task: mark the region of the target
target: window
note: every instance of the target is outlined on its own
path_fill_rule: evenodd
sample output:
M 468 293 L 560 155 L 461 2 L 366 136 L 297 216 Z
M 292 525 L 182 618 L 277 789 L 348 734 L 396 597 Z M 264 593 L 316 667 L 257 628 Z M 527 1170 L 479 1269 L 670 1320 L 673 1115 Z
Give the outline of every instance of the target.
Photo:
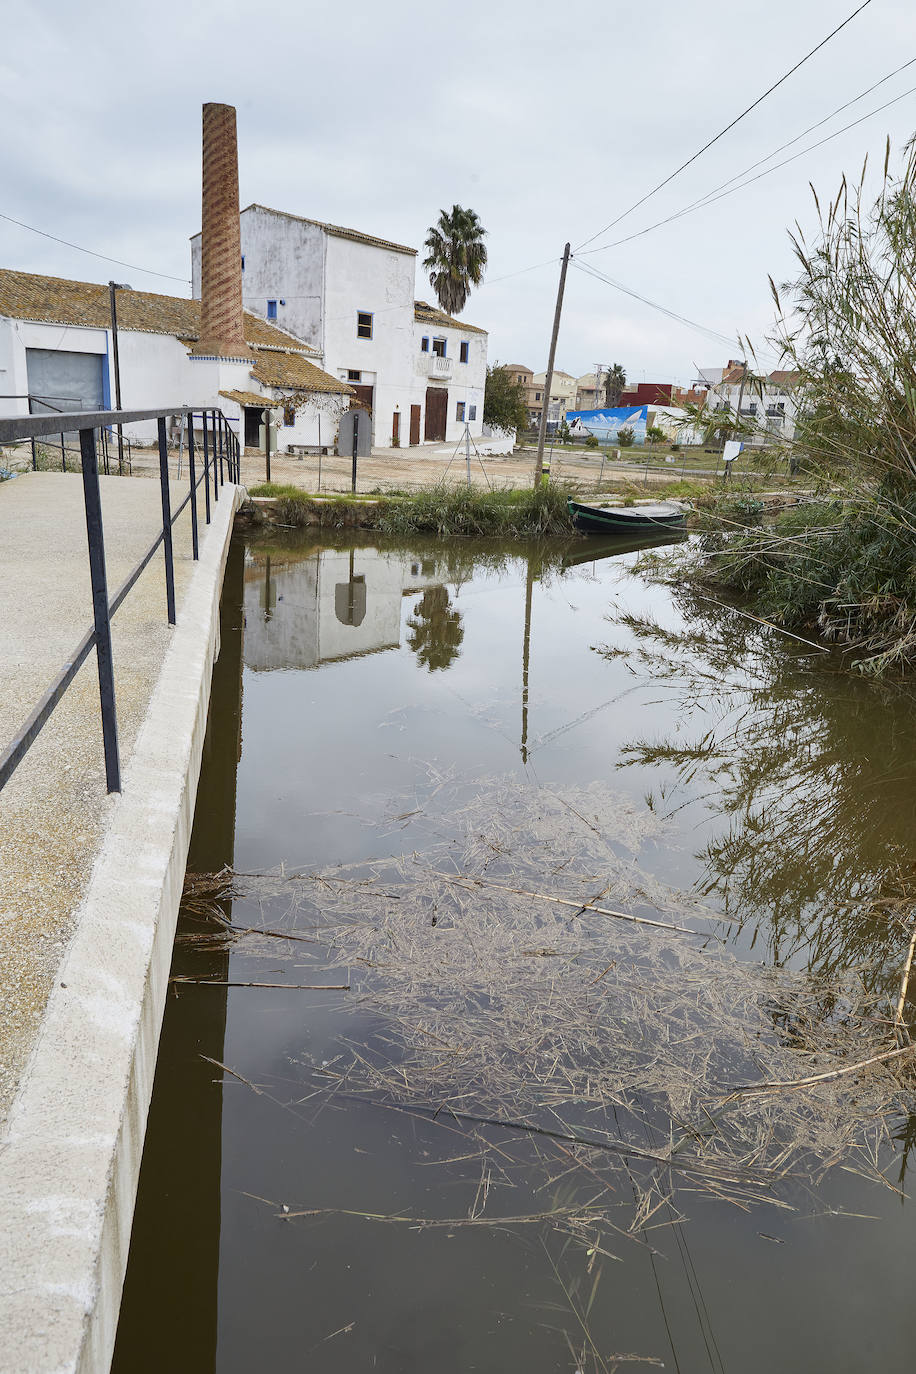
M 357 312 L 357 337 L 364 339 L 371 339 L 373 336 L 373 317 L 372 313 L 366 312 Z
M 470 405 L 468 412 L 468 417 L 469 421 L 476 421 L 476 413 L 477 409 L 476 405 Z
M 459 359 L 460 363 L 467 364 L 469 360 L 469 345 L 468 341 L 463 341 L 460 343 L 459 354 Z
M 296 413 L 294 405 L 285 402 L 283 413 L 283 422 L 285 427 L 292 427 L 295 425 Z
M 241 256 L 241 269 L 244 273 L 245 267 L 245 256 L 243 253 Z
M 541 393 L 539 392 L 535 392 L 535 396 L 534 398 L 536 402 L 541 400 Z
M 432 350 L 435 355 L 444 358 L 446 355 L 446 338 L 433 338 L 432 343 Z
M 459 400 L 456 407 L 456 420 L 460 421 L 464 421 L 465 417 L 465 402 Z
M 275 320 L 277 317 L 277 300 L 267 300 L 267 316 L 268 320 Z
M 424 336 L 421 341 L 421 351 L 429 353 L 429 336 Z
M 347 373 L 347 380 L 351 382 L 359 383 L 361 379 L 361 371 L 359 370 L 349 369 Z

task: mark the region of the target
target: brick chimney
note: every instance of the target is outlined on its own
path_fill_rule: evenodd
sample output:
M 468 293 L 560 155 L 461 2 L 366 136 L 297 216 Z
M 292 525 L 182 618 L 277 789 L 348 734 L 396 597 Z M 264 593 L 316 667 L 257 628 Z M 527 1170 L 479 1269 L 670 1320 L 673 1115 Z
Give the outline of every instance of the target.
M 251 359 L 253 355 L 244 338 L 243 318 L 236 112 L 233 106 L 206 102 L 203 106 L 203 148 L 200 337 L 191 350 L 192 355 L 242 359 Z

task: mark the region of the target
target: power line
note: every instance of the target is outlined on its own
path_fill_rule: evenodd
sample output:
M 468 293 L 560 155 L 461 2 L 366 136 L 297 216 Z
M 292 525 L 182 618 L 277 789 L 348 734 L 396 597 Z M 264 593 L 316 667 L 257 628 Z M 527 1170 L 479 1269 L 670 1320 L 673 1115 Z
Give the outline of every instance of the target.
M 637 291 L 610 277 L 592 265 L 573 260 L 572 265 L 585 274 L 597 280 L 659 312 L 671 319 L 695 331 L 706 335 L 730 348 L 741 342 L 735 337 L 728 337 L 718 331 L 686 317 L 646 297 Z M 776 355 L 762 348 L 758 353 L 778 361 Z
M 865 1 L 759 97 L 674 171 L 614 220 L 577 246 L 577 252 L 614 227 L 668 184 L 739 123 L 844 28 L 865 8 L 870 4 L 871 0 Z
M 189 285 L 189 279 L 159 272 L 153 269 L 149 269 L 102 254 L 58 237 L 54 235 L 18 220 L 0 211 L 0 218 L 36 234 L 68 247 L 105 261 L 143 273 L 159 277 Z
M 699 209 L 705 208 L 728 196 L 737 192 L 814 151 L 853 128 L 916 93 L 916 87 L 913 87 L 879 107 L 871 111 L 780 162 L 737 185 L 723 184 L 727 189 L 717 188 L 718 192 L 712 191 L 703 197 L 678 211 L 642 229 L 619 239 L 590 250 L 582 256 L 589 256 L 632 241 L 652 231 Z M 748 168 L 737 176 L 743 176 L 753 168 Z M 799 140 L 795 139 L 782 146 L 786 147 Z M 768 156 L 776 156 L 780 149 Z M 760 166 L 759 161 L 752 166 Z M 768 158 L 759 160 L 766 162 Z

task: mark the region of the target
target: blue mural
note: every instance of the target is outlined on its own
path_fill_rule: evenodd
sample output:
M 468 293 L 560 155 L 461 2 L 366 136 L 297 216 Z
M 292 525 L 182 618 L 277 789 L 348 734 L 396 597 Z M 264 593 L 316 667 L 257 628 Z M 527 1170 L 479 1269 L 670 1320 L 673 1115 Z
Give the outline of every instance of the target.
M 633 430 L 635 444 L 644 444 L 646 439 L 648 405 L 643 405 L 635 408 L 627 407 L 567 412 L 566 419 L 573 433 L 586 431 L 594 435 L 601 444 L 612 444 L 616 441 L 618 430 L 622 427 L 628 427 Z

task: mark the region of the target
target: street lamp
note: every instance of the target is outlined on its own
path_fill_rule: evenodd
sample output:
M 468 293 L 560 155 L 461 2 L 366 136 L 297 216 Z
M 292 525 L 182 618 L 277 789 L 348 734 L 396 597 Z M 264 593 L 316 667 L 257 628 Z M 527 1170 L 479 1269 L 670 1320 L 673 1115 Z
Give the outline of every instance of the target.
M 109 281 L 111 330 L 112 334 L 115 383 L 115 409 L 121 411 L 121 399 L 119 357 L 116 294 L 118 290 L 126 290 L 131 289 L 129 284 Z M 118 459 L 119 475 L 123 475 L 123 433 L 122 426 L 119 422 L 117 426 L 118 444 Z

